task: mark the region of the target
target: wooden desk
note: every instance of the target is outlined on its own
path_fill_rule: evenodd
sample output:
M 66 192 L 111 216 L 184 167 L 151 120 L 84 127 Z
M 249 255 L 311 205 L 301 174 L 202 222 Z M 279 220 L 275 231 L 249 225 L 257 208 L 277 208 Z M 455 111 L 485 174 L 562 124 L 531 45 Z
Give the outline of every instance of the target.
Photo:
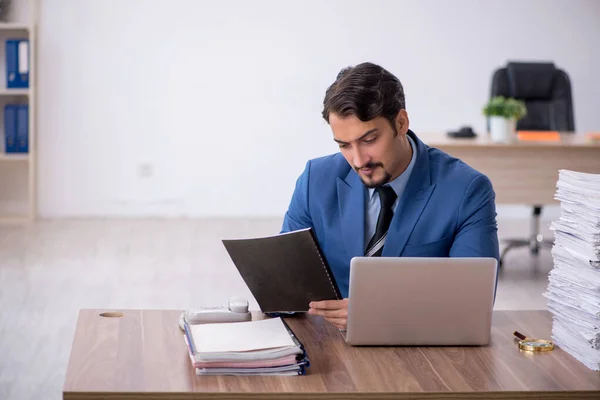
M 557 204 L 554 198 L 559 169 L 567 169 L 591 173 L 600 173 L 600 143 L 587 142 L 584 135 L 569 133 L 561 134 L 560 141 L 535 142 L 527 141 L 519 141 L 509 144 L 500 144 L 492 142 L 487 134 L 480 134 L 475 138 L 450 138 L 444 133 L 423 133 L 418 135 L 423 142 L 462 160 L 471 166 L 489 177 L 495 189 L 497 203 L 534 205 Z
M 495 311 L 493 319 L 492 345 L 485 347 L 450 347 L 446 348 L 408 347 L 353 347 L 346 344 L 338 331 L 320 318 L 309 316 L 286 318 L 291 327 L 306 346 L 311 363 L 307 375 L 294 377 L 237 377 L 233 376 L 205 377 L 196 376 L 189 359 L 183 337 L 177 323 L 180 311 L 157 311 L 123 310 L 124 316 L 120 318 L 104 318 L 99 316 L 100 310 L 81 310 L 79 316 L 63 393 L 65 399 L 165 399 L 304 398 L 325 397 L 329 399 L 368 398 L 388 399 L 407 398 L 474 398 L 478 399 L 537 398 L 551 399 L 600 398 L 600 373 L 591 371 L 560 349 L 545 353 L 520 353 L 512 337 L 513 330 L 541 338 L 550 337 L 551 317 L 547 311 Z

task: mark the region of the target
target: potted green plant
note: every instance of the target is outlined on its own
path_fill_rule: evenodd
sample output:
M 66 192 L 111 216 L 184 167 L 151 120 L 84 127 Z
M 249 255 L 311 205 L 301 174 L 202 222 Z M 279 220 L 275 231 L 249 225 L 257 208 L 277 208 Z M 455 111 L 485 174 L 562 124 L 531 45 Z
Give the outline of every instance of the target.
M 489 118 L 489 122 L 491 139 L 496 142 L 510 142 L 516 138 L 516 122 L 527 115 L 527 110 L 524 102 L 513 98 L 501 96 L 495 96 L 489 100 L 483 109 L 483 114 Z

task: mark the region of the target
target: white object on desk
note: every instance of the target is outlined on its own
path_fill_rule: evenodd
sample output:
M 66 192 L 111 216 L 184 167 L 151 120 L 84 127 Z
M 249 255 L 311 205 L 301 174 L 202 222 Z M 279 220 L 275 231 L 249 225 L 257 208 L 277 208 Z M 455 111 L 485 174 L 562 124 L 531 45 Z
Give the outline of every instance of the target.
M 247 300 L 242 298 L 233 297 L 229 299 L 228 305 L 226 306 L 202 307 L 194 309 L 190 309 L 183 312 L 180 317 L 179 322 L 180 327 L 183 331 L 183 326 L 186 321 L 189 325 L 212 323 L 239 322 L 251 320 L 251 314 L 248 308 L 249 304 Z
M 490 124 L 490 133 L 492 141 L 502 143 L 509 143 L 515 141 L 516 137 L 516 121 L 513 117 L 511 119 L 499 116 L 492 116 L 489 118 Z

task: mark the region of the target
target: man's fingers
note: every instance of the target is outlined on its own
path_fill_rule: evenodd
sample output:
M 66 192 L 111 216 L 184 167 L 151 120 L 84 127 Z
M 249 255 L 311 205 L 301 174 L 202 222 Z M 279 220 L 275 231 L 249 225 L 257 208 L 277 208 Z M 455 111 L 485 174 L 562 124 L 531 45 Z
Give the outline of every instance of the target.
M 332 310 L 339 309 L 341 308 L 341 304 L 336 300 L 324 300 L 326 301 L 311 302 L 309 305 L 311 308 L 323 310 Z
M 347 299 L 342 300 L 329 300 L 317 302 L 311 302 L 310 305 L 309 314 L 324 317 L 324 319 L 333 325 L 338 329 L 342 330 L 346 330 L 348 312 L 347 307 Z
M 313 309 L 312 307 L 309 311 L 310 314 L 313 315 L 321 316 L 327 318 L 347 318 L 347 309 L 336 309 L 332 310 L 322 309 Z
M 327 300 L 311 302 L 308 306 L 315 309 L 336 310 L 335 309 L 347 308 L 348 300 L 346 299 L 342 299 L 344 300 Z

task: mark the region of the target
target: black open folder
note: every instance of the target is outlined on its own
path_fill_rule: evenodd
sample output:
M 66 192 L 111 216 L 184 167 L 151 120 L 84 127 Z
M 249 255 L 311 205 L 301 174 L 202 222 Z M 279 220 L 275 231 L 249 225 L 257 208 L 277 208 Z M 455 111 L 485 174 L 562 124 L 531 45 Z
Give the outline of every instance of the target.
M 308 311 L 310 301 L 342 299 L 339 289 L 311 228 L 298 230 L 267 237 L 244 239 L 226 240 L 222 241 L 232 260 L 263 312 L 299 312 Z

